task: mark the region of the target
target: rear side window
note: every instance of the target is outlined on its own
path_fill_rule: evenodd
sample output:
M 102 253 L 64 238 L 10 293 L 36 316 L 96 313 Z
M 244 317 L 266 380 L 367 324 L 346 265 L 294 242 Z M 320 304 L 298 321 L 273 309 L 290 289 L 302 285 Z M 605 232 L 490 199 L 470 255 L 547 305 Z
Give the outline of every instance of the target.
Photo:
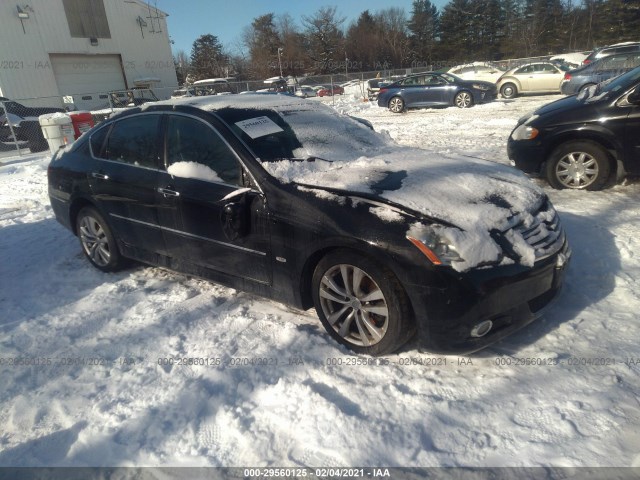
M 99 158 L 105 158 L 104 153 L 105 140 L 110 128 L 111 127 L 107 126 L 100 129 L 91 135 L 90 139 L 91 151 L 94 157 Z
M 522 74 L 533 73 L 534 71 L 534 65 L 530 65 L 522 67 L 515 72 L 515 74 Z
M 139 115 L 115 122 L 112 127 L 106 143 L 105 153 L 103 158 L 142 167 L 157 168 L 158 146 L 158 129 L 161 115 Z

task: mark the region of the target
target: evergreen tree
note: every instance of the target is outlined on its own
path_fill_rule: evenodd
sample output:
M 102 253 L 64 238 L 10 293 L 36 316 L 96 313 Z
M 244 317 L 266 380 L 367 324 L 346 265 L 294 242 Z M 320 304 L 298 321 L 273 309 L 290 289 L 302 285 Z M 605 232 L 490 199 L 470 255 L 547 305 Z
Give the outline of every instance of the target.
M 206 34 L 197 38 L 193 44 L 191 54 L 191 74 L 195 80 L 210 78 L 225 77 L 228 66 L 228 57 L 224 54 L 222 46 L 217 37 L 211 34 Z
M 409 33 L 409 44 L 411 59 L 414 64 L 430 64 L 433 60 L 440 34 L 440 16 L 436 6 L 432 4 L 429 0 L 414 0 L 411 15 L 407 25 Z
M 352 23 L 348 29 L 346 37 L 347 52 L 350 63 L 363 70 L 375 70 L 380 60 L 380 50 L 382 42 L 382 34 L 376 21 L 367 9 L 366 10 L 361 13 L 356 22 Z
M 473 60 L 471 24 L 470 19 L 471 15 L 470 0 L 451 0 L 443 9 L 440 20 L 441 34 L 441 54 L 444 58 L 456 63 Z

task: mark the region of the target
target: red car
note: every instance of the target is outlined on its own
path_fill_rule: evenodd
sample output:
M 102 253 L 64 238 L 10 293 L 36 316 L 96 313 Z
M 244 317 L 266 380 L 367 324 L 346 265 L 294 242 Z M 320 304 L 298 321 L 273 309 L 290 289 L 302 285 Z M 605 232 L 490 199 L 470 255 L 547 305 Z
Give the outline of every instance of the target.
M 333 87 L 331 86 L 327 86 L 321 89 L 317 92 L 317 96 L 330 96 L 338 94 L 342 95 L 343 93 L 344 95 L 344 89 L 338 85 L 333 85 Z

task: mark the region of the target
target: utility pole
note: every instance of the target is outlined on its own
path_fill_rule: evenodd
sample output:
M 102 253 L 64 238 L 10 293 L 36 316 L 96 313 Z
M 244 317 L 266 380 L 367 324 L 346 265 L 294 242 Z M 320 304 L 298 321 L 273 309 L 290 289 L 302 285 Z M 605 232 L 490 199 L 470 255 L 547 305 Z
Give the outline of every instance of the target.
M 280 76 L 282 79 L 283 75 L 281 60 L 281 55 L 283 51 L 283 49 L 284 48 L 280 47 L 278 49 L 278 60 L 279 64 Z

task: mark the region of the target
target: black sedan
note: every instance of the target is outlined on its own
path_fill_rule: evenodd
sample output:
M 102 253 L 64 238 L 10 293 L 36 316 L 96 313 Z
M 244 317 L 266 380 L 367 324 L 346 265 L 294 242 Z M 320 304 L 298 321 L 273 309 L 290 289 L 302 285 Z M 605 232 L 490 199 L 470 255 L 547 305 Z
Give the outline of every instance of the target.
M 460 108 L 468 108 L 475 104 L 484 103 L 492 101 L 497 97 L 497 89 L 495 84 L 482 81 L 468 81 L 448 73 L 436 73 L 431 72 L 408 76 L 396 82 L 381 88 L 378 95 L 378 105 L 386 108 L 395 113 L 401 113 L 407 108 L 421 107 L 444 106 L 454 105 Z
M 192 274 L 305 309 L 313 306 L 330 336 L 356 352 L 376 355 L 393 352 L 417 333 L 420 348 L 442 352 L 473 352 L 531 322 L 558 291 L 570 253 L 557 214 L 545 194 L 516 169 L 467 158 L 440 158 L 418 149 L 401 148 L 375 133 L 370 126 L 321 104 L 287 95 L 202 97 L 151 104 L 115 116 L 81 137 L 73 146 L 56 154 L 49 165 L 49 196 L 57 219 L 79 237 L 83 252 L 94 266 L 106 272 L 121 268 L 127 258 Z

